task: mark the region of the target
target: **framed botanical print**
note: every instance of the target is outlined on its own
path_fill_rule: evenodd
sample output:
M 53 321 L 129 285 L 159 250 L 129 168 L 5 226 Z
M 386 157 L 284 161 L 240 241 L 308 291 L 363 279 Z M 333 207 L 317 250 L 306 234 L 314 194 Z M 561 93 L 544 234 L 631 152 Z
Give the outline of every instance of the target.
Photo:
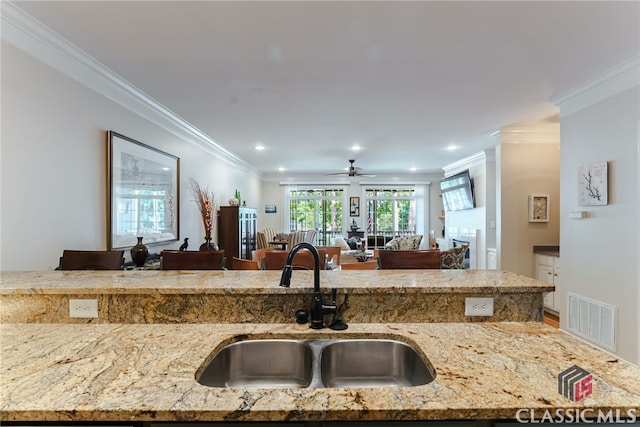
M 549 222 L 549 195 L 543 194 L 533 194 L 529 196 L 529 222 Z
M 579 169 L 578 183 L 579 181 L 579 206 L 591 206 L 608 205 L 608 165 L 607 161 L 601 161 L 592 164 L 581 166 Z

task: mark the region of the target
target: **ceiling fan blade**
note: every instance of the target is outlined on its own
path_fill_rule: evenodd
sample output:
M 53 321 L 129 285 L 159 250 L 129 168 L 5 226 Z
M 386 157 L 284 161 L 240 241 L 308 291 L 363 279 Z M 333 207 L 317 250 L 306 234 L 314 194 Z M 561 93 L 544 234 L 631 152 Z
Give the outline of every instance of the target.
M 349 175 L 349 172 L 341 172 L 337 173 L 334 173 L 324 174 L 324 176 L 330 176 L 345 175 Z

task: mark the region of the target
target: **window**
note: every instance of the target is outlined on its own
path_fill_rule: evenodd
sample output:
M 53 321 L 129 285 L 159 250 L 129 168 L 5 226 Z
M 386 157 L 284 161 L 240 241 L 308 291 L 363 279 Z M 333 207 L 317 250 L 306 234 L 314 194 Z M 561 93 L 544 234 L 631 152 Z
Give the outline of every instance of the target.
M 370 249 L 383 247 L 391 239 L 398 236 L 418 234 L 417 214 L 416 203 L 417 199 L 415 187 L 411 186 L 399 188 L 365 188 L 365 197 L 367 220 L 367 245 Z
M 289 232 L 316 229 L 316 234 L 313 244 L 320 245 L 330 245 L 333 238 L 342 234 L 343 226 L 343 210 L 346 194 L 344 188 L 324 188 L 316 186 L 308 187 L 288 187 L 286 193 L 288 207 L 288 216 Z
M 144 234 L 163 233 L 168 227 L 168 220 L 171 214 L 169 192 L 165 186 L 151 184 L 142 188 L 138 186 L 124 185 L 118 201 L 117 210 L 118 219 L 117 223 L 118 227 L 115 233 L 123 235 L 130 234 Z

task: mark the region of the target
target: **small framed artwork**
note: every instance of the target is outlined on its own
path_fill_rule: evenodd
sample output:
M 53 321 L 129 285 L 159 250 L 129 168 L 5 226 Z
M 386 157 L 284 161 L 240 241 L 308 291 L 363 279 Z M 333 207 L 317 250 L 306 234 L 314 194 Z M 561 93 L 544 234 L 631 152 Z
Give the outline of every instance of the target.
M 269 214 L 270 213 L 277 213 L 277 209 L 276 205 L 265 205 L 265 213 Z
M 529 196 L 529 222 L 549 222 L 549 195 L 543 194 L 533 194 Z
M 359 217 L 360 215 L 360 198 L 358 197 L 350 197 L 350 216 L 353 217 Z
M 578 179 L 579 185 L 579 206 L 595 206 L 608 204 L 608 174 L 607 161 L 601 161 L 585 166 L 580 166 Z

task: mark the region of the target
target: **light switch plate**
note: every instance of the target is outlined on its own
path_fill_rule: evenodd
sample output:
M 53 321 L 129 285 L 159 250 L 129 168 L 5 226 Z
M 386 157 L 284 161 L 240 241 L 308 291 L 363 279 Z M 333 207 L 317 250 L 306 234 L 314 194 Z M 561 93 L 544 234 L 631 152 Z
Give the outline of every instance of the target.
M 71 318 L 98 318 L 98 304 L 97 299 L 69 299 L 69 312 Z
M 465 316 L 493 316 L 493 306 L 494 302 L 492 297 L 487 298 L 475 297 L 466 297 L 465 300 Z

